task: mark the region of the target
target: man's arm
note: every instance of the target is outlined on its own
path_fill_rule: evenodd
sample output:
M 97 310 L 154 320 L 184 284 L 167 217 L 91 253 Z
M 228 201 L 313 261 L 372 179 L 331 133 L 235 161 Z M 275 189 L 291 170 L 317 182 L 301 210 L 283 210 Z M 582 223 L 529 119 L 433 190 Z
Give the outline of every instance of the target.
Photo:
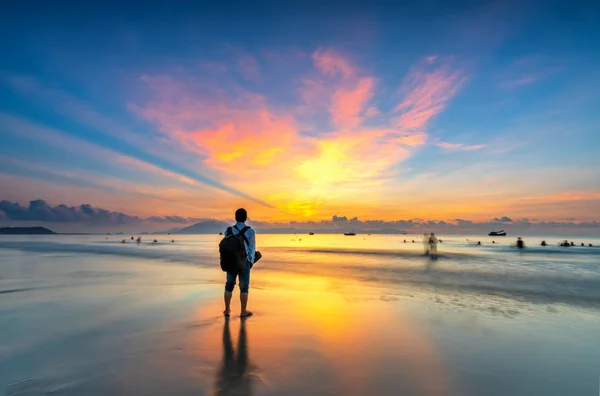
M 246 235 L 248 240 L 248 251 L 249 249 L 248 256 L 248 260 L 250 260 L 254 264 L 256 247 L 255 238 L 255 234 L 254 230 L 251 228 L 247 231 Z

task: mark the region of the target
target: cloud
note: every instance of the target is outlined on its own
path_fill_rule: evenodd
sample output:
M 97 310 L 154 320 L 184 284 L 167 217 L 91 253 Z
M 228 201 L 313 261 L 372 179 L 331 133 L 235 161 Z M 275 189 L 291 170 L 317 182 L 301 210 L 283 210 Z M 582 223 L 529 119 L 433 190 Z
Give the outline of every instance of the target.
M 525 85 L 529 85 L 538 81 L 541 79 L 541 75 L 529 75 L 531 76 L 526 76 L 520 77 L 514 80 L 507 81 L 503 81 L 501 84 L 502 86 L 512 88 L 519 87 Z
M 348 59 L 335 51 L 331 49 L 319 49 L 313 53 L 312 58 L 316 67 L 322 72 L 334 76 L 339 76 L 346 78 L 354 74 L 356 70 L 355 68 Z
M 320 49 L 313 53 L 313 60 L 315 68 L 328 78 L 320 81 L 314 89 L 322 95 L 329 96 L 327 91 L 331 92 L 330 97 L 326 102 L 330 102 L 329 108 L 333 125 L 338 128 L 349 129 L 355 128 L 361 125 L 367 115 L 366 107 L 374 94 L 375 78 L 367 75 L 358 67 L 354 65 L 348 58 L 331 49 Z M 371 115 L 378 110 L 372 105 L 367 113 Z
M 395 112 L 400 114 L 395 117 L 395 125 L 401 128 L 409 130 L 421 130 L 426 127 L 427 123 L 444 109 L 466 81 L 466 77 L 459 71 L 452 67 L 452 57 L 429 57 L 428 58 L 414 66 L 407 77 L 405 78 L 400 90 L 402 100 L 395 108 Z
M 348 128 L 354 128 L 360 125 L 364 119 L 360 116 L 363 112 L 368 102 L 373 96 L 372 89 L 374 85 L 374 79 L 366 77 L 360 79 L 349 88 L 341 88 L 333 94 L 332 101 L 331 112 L 334 124 L 339 127 Z M 372 109 L 369 114 L 373 113 Z
M 196 219 L 192 219 L 179 216 L 152 216 L 145 219 L 148 221 L 159 223 L 163 223 L 184 224 L 188 224 L 194 221 Z
M 126 215 L 122 213 L 109 211 L 99 208 L 95 208 L 87 204 L 83 204 L 77 207 L 64 205 L 50 206 L 43 200 L 36 200 L 30 201 L 29 206 L 25 207 L 17 203 L 4 200 L 0 202 L 0 209 L 4 212 L 6 217 L 11 220 L 24 221 L 57 222 L 90 222 L 100 224 L 120 225 L 129 224 L 137 224 L 141 222 L 140 217 Z
M 176 163 L 156 157 L 151 154 L 142 151 L 138 151 L 131 155 L 124 151 L 113 150 L 57 130 L 40 125 L 8 114 L 0 113 L 0 122 L 8 132 L 20 137 L 35 141 L 41 141 L 56 147 L 65 148 L 79 153 L 88 152 L 95 156 L 104 156 L 110 158 L 117 158 L 124 161 L 134 162 L 138 165 L 161 169 L 168 174 L 175 175 L 185 180 L 191 179 L 209 186 L 255 202 L 267 207 L 272 207 L 269 203 L 254 197 L 244 192 L 194 171 L 191 171 Z
M 250 167 L 260 168 L 281 161 L 292 151 L 299 146 L 297 140 L 297 129 L 293 117 L 284 113 L 279 113 L 268 105 L 265 97 L 241 90 L 237 95 L 220 97 L 216 95 L 203 96 L 176 81 L 159 77 L 144 76 L 143 81 L 152 87 L 155 96 L 142 106 L 134 106 L 137 113 L 148 119 L 157 123 L 163 132 L 176 139 L 186 147 L 204 157 L 203 162 L 212 168 L 232 173 L 234 178 L 243 169 Z M 237 171 L 233 171 L 235 164 L 244 164 L 243 168 L 239 165 Z
M 404 231 L 413 233 L 427 231 L 439 231 L 486 232 L 501 222 L 506 230 L 512 232 L 527 230 L 534 232 L 542 230 L 555 230 L 559 232 L 571 229 L 585 229 L 594 230 L 600 228 L 600 221 L 576 222 L 572 221 L 556 222 L 535 222 L 530 219 L 519 219 L 514 221 L 506 216 L 483 222 L 461 219 L 447 220 L 415 219 L 386 221 L 373 219 L 369 220 L 361 220 L 355 217 L 333 215 L 330 220 L 312 221 L 270 222 L 251 220 L 252 226 L 261 232 L 303 232 L 314 231 L 338 233 L 349 228 L 358 232 L 393 233 Z M 0 201 L 0 220 L 4 223 L 28 225 L 33 222 L 55 224 L 67 232 L 78 226 L 90 231 L 100 228 L 113 227 L 117 229 L 121 227 L 148 227 L 152 228 L 179 225 L 187 225 L 204 221 L 215 221 L 213 219 L 172 216 L 151 216 L 145 218 L 95 207 L 89 204 L 70 206 L 63 204 L 52 206 L 42 199 L 30 201 L 29 206 L 23 206 L 18 203 L 5 200 Z
M 187 224 L 196 220 L 192 218 L 186 218 L 178 216 L 153 216 L 145 219 L 139 217 L 95 207 L 89 204 L 82 204 L 78 206 L 70 206 L 62 204 L 54 206 L 49 205 L 46 201 L 39 199 L 30 201 L 28 206 L 23 206 L 18 203 L 4 200 L 0 201 L 0 212 L 2 212 L 5 220 L 28 222 L 69 223 L 88 223 L 92 225 L 110 225 L 114 226 L 129 225 L 137 225 L 145 221 L 160 223 L 164 223 Z
M 476 145 L 467 145 L 460 143 L 440 142 L 436 142 L 435 145 L 444 149 L 449 150 L 457 150 L 472 151 L 481 149 L 485 147 L 486 146 L 482 144 Z
M 288 106 L 261 93 L 252 92 L 250 87 L 238 85 L 233 78 L 219 77 L 219 88 L 192 74 L 177 78 L 166 75 L 144 75 L 141 81 L 151 88 L 152 94 L 142 103 L 130 105 L 136 113 L 156 124 L 163 133 L 200 156 L 203 164 L 214 170 L 231 185 L 243 191 L 251 185 L 256 192 L 282 211 L 303 216 L 314 216 L 321 205 L 344 201 L 345 197 L 382 185 L 393 177 L 399 165 L 427 141 L 426 123 L 442 111 L 465 79 L 453 68 L 449 58 L 437 57 L 419 62 L 405 80 L 397 98 L 400 103 L 392 111 L 382 112 L 375 106 L 379 79 L 334 49 L 318 49 L 312 53 L 312 67 L 297 78 L 301 85 L 293 92 L 300 104 Z
M 533 84 L 540 82 L 563 70 L 562 66 L 558 66 L 556 60 L 546 56 L 536 55 L 527 55 L 516 60 L 507 66 L 499 76 L 500 80 L 499 85 L 505 88 L 516 88 Z

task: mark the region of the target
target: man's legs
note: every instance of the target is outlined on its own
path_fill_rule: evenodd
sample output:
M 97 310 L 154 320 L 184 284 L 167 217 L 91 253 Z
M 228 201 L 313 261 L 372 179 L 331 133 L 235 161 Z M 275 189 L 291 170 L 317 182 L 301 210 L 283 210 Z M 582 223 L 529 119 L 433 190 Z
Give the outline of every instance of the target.
M 229 272 L 227 272 L 227 278 L 225 288 L 224 296 L 225 308 L 224 315 L 229 316 L 229 315 L 231 311 L 230 307 L 230 303 L 232 298 L 232 293 L 234 289 L 237 275 Z
M 231 311 L 230 307 L 230 303 L 232 298 L 232 292 L 229 292 L 225 291 L 224 294 L 225 309 L 224 313 L 225 315 L 229 315 Z
M 250 267 L 248 264 L 248 270 L 244 271 L 239 274 L 240 299 L 241 305 L 241 312 L 240 317 L 244 317 L 252 315 L 252 312 L 248 311 L 247 308 L 248 296 L 250 277 Z
M 240 293 L 241 309 L 241 316 L 246 316 L 248 312 L 246 308 L 247 307 L 248 297 L 248 293 Z

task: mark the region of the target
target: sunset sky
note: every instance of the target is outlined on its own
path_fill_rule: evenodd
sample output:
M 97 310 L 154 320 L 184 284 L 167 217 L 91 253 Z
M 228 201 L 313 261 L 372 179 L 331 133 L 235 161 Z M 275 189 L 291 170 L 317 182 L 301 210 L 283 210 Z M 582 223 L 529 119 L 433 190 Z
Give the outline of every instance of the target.
M 549 222 L 592 222 L 600 220 L 600 8 L 595 2 L 507 1 L 429 1 L 383 6 L 354 2 L 315 3 L 282 1 L 204 6 L 191 2 L 177 6 L 156 2 L 90 6 L 85 3 L 70 6 L 8 7 L 0 16 L 0 154 L 0 222 L 34 221 L 14 214 L 40 198 L 50 207 L 86 205 L 168 224 L 171 219 L 230 219 L 236 207 L 246 207 L 252 219 L 268 222 L 319 221 L 337 215 L 369 220 L 469 220 L 481 223 L 499 217 Z

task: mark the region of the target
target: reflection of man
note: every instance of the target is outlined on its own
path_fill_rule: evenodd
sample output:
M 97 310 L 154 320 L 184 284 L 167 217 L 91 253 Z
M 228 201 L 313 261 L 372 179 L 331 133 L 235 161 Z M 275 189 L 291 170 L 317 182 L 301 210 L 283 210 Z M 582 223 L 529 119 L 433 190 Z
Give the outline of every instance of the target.
M 229 318 L 226 316 L 223 332 L 223 359 L 221 367 L 217 375 L 216 391 L 216 395 L 224 396 L 235 395 L 244 396 L 252 394 L 252 376 L 249 369 L 247 338 L 245 323 L 244 319 L 241 320 L 237 350 L 237 357 L 235 356 L 229 324 Z

